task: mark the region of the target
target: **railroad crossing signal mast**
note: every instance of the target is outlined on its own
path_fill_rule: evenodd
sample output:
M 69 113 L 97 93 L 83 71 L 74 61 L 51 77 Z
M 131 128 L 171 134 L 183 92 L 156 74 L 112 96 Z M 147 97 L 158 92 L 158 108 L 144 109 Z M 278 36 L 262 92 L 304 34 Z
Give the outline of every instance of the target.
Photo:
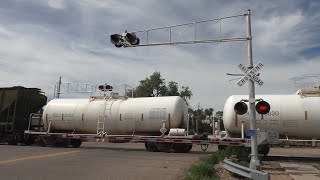
M 210 43 L 227 42 L 231 42 L 238 41 L 236 42 L 246 41 L 248 50 L 248 62 L 247 69 L 250 70 L 253 68 L 252 51 L 251 21 L 250 16 L 251 16 L 250 9 L 249 9 L 243 14 L 213 19 L 173 25 L 143 30 L 130 32 L 125 31 L 124 33 L 120 34 L 113 34 L 109 37 L 112 44 L 119 48 L 122 47 L 138 47 L 151 46 L 170 45 L 187 44 Z M 261 163 L 258 157 L 257 137 L 256 130 L 255 96 L 255 91 L 254 82 L 253 78 L 247 78 L 246 81 L 249 81 L 249 101 L 250 125 L 250 129 L 254 132 L 251 138 L 251 154 L 250 169 L 260 169 Z M 242 37 L 222 38 L 221 33 L 221 22 L 227 19 L 236 18 L 238 17 L 246 17 L 247 30 L 246 37 Z M 201 39 L 198 38 L 197 30 L 198 30 L 197 26 L 203 23 L 211 23 L 213 22 L 216 24 L 220 23 L 220 34 L 219 38 L 209 39 L 211 38 Z M 187 29 L 193 27 L 194 35 L 193 40 L 181 41 L 173 41 L 173 35 L 172 30 L 179 27 L 187 27 Z M 157 43 L 151 43 L 149 37 L 151 32 L 160 30 L 165 30 L 168 34 L 169 40 L 165 42 Z M 146 39 L 146 43 L 141 44 L 141 39 L 135 34 L 140 34 L 145 35 Z

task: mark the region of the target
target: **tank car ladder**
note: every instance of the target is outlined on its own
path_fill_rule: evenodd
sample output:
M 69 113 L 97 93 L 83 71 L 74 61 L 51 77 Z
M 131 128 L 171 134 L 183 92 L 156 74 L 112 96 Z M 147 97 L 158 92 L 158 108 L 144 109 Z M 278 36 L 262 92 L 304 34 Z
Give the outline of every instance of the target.
M 104 134 L 105 130 L 105 120 L 106 120 L 104 112 L 105 110 L 104 108 L 106 107 L 103 105 L 102 104 L 99 110 L 99 112 L 97 124 L 97 134 L 101 135 Z
M 7 121 L 5 131 L 8 131 L 6 132 L 10 131 L 10 133 L 13 129 L 15 117 L 16 110 L 17 100 L 13 100 L 15 101 L 11 103 L 8 108 Z
M 101 105 L 99 112 L 98 120 L 97 125 L 97 133 L 98 135 L 102 135 L 104 136 L 108 133 L 105 130 L 105 126 L 106 122 L 108 119 L 108 118 L 111 114 L 111 107 L 114 101 L 112 98 L 110 102 L 110 98 L 106 101 L 106 105 Z

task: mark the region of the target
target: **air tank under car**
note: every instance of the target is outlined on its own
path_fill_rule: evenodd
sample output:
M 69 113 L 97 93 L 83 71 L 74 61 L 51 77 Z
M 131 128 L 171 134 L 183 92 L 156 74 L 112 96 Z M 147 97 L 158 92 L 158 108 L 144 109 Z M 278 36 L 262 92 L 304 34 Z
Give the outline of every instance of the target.
M 271 130 L 279 132 L 280 137 L 287 137 L 291 139 L 302 139 L 313 138 L 320 139 L 320 89 L 310 89 L 312 90 L 299 91 L 295 94 L 289 95 L 256 95 L 256 99 L 262 99 L 270 104 L 270 110 L 268 114 L 263 115 L 256 113 L 256 118 L 257 128 L 267 130 Z M 241 123 L 243 122 L 245 131 L 250 128 L 249 115 L 249 111 L 243 115 L 237 115 L 234 110 L 234 104 L 244 99 L 248 99 L 248 96 L 242 95 L 232 95 L 227 100 L 224 107 L 223 122 L 228 135 L 232 137 L 239 137 L 241 133 Z M 245 103 L 250 107 L 249 106 L 248 102 Z
M 128 135 L 137 134 L 155 134 L 160 135 L 160 129 L 163 125 L 163 120 L 165 120 L 165 128 L 169 131 L 170 128 L 186 128 L 188 119 L 187 104 L 181 97 L 175 96 L 168 97 L 155 97 L 133 98 L 115 98 L 103 97 L 88 99 L 52 99 L 45 107 L 43 114 L 43 121 L 46 128 L 49 128 L 50 123 L 50 132 L 73 132 L 91 134 L 95 134 L 100 130 L 96 129 L 99 127 L 101 131 L 105 132 L 109 135 L 116 134 Z

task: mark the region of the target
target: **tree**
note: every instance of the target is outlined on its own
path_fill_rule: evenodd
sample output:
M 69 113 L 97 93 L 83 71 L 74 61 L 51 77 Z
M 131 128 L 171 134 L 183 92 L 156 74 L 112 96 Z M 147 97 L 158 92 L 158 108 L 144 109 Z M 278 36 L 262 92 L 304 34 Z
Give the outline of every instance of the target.
M 178 96 L 182 97 L 188 104 L 187 100 L 190 100 L 193 94 L 192 93 L 188 86 L 182 86 L 182 87 L 179 93 L 179 87 L 177 82 L 171 81 L 166 85 L 165 79 L 162 78 L 160 72 L 155 71 L 150 77 L 145 78 L 145 79 L 140 81 L 140 83 L 134 90 L 130 90 L 126 93 L 128 95 L 126 96 L 131 96 L 132 92 L 133 91 L 133 97 L 149 97 L 170 96 Z
M 155 97 L 160 96 L 166 93 L 167 92 L 167 88 L 165 84 L 165 80 L 161 78 L 161 76 L 160 72 L 155 72 L 149 77 L 151 78 L 145 78 L 145 79 L 140 81 L 140 85 L 137 86 L 133 93 L 134 97 Z M 131 94 L 131 92 L 128 93 Z
M 194 131 L 196 131 L 196 121 L 198 121 L 198 129 L 200 134 L 205 133 L 205 132 L 211 134 L 212 134 L 213 130 L 212 131 L 212 126 L 214 118 L 213 115 L 214 109 L 212 108 L 205 109 L 198 107 L 198 109 L 194 110 L 190 108 L 188 111 L 192 118 L 190 123 L 191 124 L 190 129 L 194 129 Z M 192 120 L 195 121 L 195 122 L 192 122 Z
M 167 90 L 168 91 L 164 94 L 167 96 L 180 96 L 180 94 L 178 88 L 178 83 L 171 81 L 168 83 Z
M 180 97 L 182 97 L 187 103 L 187 100 L 190 100 L 193 94 L 192 93 L 188 86 L 182 86 L 182 90 L 180 92 Z
M 214 120 L 218 122 L 219 122 L 220 126 L 220 130 L 223 130 L 221 131 L 225 130 L 223 122 L 223 111 L 217 111 L 214 117 Z

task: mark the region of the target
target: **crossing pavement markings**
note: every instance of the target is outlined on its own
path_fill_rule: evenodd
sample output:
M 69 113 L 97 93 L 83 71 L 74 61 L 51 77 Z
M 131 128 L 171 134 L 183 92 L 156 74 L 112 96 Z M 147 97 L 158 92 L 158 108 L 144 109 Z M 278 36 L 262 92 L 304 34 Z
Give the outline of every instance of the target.
M 13 163 L 15 162 L 28 160 L 35 159 L 45 158 L 57 156 L 71 154 L 81 152 L 79 151 L 69 151 L 65 152 L 58 153 L 48 154 L 42 155 L 32 156 L 20 158 L 16 158 L 14 159 L 4 160 L 0 161 L 0 165 L 4 164 Z

